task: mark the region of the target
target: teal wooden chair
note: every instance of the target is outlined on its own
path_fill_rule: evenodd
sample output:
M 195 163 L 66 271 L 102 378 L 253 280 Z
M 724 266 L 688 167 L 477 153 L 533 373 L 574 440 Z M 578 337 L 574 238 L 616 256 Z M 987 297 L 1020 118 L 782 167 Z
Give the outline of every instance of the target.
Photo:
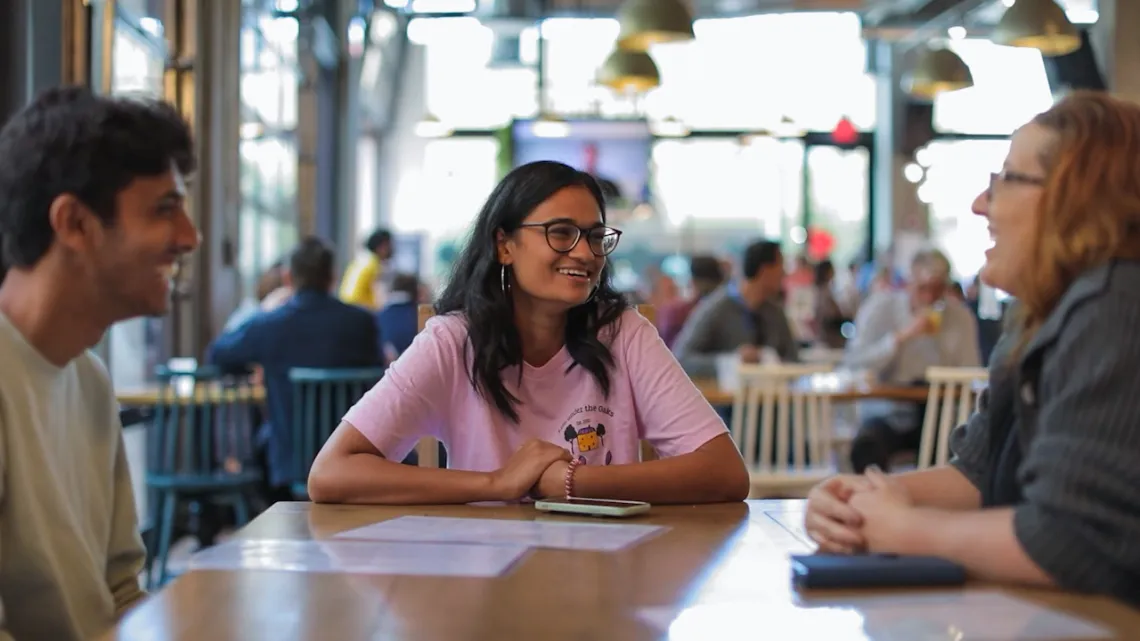
M 215 367 L 173 369 L 164 366 L 157 369 L 159 393 L 148 441 L 147 484 L 158 521 L 153 531 L 151 544 L 157 543 L 153 561 L 158 564 L 157 580 L 152 567 L 147 567 L 147 588 L 163 585 L 168 578 L 167 563 L 180 505 L 200 507 L 206 502 L 233 506 L 238 527 L 249 521 L 251 516 L 251 497 L 255 496 L 261 480 L 261 473 L 254 463 L 252 407 L 257 403 L 249 377 L 224 375 Z
M 327 369 L 307 368 L 292 368 L 289 372 L 293 395 L 292 430 L 292 448 L 295 474 L 292 490 L 297 498 L 307 500 L 307 478 L 316 455 L 349 410 L 360 398 L 380 380 L 384 372 L 384 368 L 331 368 Z

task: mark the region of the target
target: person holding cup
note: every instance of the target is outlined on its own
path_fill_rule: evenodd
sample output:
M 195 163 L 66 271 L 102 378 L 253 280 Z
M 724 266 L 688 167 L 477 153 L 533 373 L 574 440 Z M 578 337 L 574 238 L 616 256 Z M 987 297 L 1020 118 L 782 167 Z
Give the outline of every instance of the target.
M 941 252 L 932 249 L 918 252 L 913 258 L 907 287 L 902 290 L 876 292 L 864 303 L 855 319 L 856 336 L 847 344 L 845 363 L 849 368 L 867 371 L 873 382 L 907 386 L 923 380 L 926 369 L 933 366 L 976 367 L 980 365 L 977 325 L 969 309 L 962 303 L 946 295 L 950 279 L 950 263 Z M 922 408 L 919 404 L 876 400 L 861 402 L 860 411 L 863 421 L 851 448 L 851 464 L 859 474 L 871 464 L 887 470 L 892 457 L 900 452 L 917 450 L 921 437 Z

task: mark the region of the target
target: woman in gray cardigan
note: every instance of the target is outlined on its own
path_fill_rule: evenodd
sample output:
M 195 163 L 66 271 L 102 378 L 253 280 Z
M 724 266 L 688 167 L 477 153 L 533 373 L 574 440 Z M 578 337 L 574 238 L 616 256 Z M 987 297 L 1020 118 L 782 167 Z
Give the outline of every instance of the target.
M 944 467 L 888 477 L 878 472 L 832 478 L 811 492 L 804 526 L 825 553 L 864 551 L 940 556 L 959 563 L 979 579 L 1110 595 L 1140 606 L 1140 348 L 1140 124 L 1140 107 L 1101 94 L 1073 93 L 1015 133 L 1005 165 L 974 203 L 974 212 L 987 218 L 994 242 L 980 276 L 985 283 L 1010 293 L 1020 301 L 1010 327 L 991 359 L 990 384 L 975 415 L 952 435 L 953 461 Z

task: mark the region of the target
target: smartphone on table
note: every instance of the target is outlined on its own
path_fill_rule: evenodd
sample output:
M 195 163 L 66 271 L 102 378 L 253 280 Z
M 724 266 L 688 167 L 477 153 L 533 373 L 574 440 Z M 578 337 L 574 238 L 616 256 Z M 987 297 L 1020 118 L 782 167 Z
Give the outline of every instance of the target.
M 650 504 L 645 502 L 620 500 L 585 498 L 573 497 L 569 498 L 554 498 L 535 501 L 535 508 L 542 511 L 594 516 L 613 517 L 626 517 L 644 513 L 650 509 Z

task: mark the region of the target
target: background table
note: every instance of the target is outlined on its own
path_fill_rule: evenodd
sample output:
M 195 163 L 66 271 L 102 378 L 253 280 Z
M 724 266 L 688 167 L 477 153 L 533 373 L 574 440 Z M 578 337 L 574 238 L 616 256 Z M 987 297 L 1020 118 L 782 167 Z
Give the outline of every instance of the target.
M 988 618 L 994 627 L 985 639 L 1018 639 L 1035 626 L 1050 625 L 1048 610 L 1022 621 L 999 602 L 1007 596 L 1091 620 L 1125 639 L 1140 629 L 1140 613 L 1108 600 L 1040 591 L 999 591 L 987 586 L 972 586 L 964 590 L 799 594 L 790 587 L 788 554 L 809 551 L 799 529 L 803 503 L 767 501 L 706 506 L 655 507 L 649 515 L 630 522 L 670 525 L 667 532 L 617 554 L 536 549 L 505 575 L 494 579 L 376 576 L 259 571 L 200 571 L 187 574 L 131 613 L 107 639 L 208 639 L 212 641 L 304 640 L 353 641 L 366 639 L 491 641 L 530 640 L 657 639 L 664 628 L 646 622 L 646 617 L 666 622 L 679 613 L 669 638 L 682 640 L 731 639 L 886 639 L 953 638 L 953 626 L 943 626 L 939 637 L 913 635 L 932 610 L 923 602 L 957 603 L 956 620 L 962 628 Z M 356 507 L 279 503 L 244 529 L 240 536 L 267 539 L 325 538 L 348 529 L 404 515 L 565 520 L 524 506 L 478 507 Z

